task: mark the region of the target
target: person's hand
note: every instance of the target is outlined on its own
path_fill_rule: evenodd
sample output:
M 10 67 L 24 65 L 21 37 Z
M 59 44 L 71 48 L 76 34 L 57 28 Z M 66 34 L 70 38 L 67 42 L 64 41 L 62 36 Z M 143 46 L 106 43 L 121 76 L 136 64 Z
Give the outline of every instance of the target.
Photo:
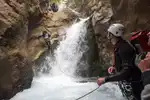
M 104 77 L 102 78 L 98 78 L 97 83 L 99 86 L 100 86 L 105 83 L 105 78 Z
M 146 57 L 145 59 L 141 60 L 139 64 L 138 65 L 138 66 L 141 70 L 142 72 L 150 70 L 150 57 Z
M 108 73 L 111 74 L 115 73 L 116 71 L 115 67 L 112 66 L 108 68 Z

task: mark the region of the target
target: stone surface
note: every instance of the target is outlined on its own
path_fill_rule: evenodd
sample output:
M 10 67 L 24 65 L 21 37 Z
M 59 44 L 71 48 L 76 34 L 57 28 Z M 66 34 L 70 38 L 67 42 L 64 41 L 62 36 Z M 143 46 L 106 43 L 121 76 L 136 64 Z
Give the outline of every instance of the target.
M 41 12 L 40 13 L 40 8 L 41 8 L 39 4 L 40 1 L 36 0 L 0 0 L 0 66 L 0 93 L 0 99 L 3 100 L 8 100 L 18 92 L 28 88 L 32 85 L 31 84 L 33 77 L 33 73 L 32 69 L 33 63 L 28 54 L 27 41 L 28 37 L 30 20 L 31 16 L 39 16 Z
M 0 72 L 1 73 L 0 76 L 0 98 L 1 100 L 3 99 L 7 99 L 7 100 L 13 96 L 18 92 L 28 88 L 31 86 L 32 78 L 33 80 L 32 64 L 28 59 L 19 54 L 14 54 L 16 55 L 12 55 L 8 57 L 1 59 L 0 60 L 1 69 Z

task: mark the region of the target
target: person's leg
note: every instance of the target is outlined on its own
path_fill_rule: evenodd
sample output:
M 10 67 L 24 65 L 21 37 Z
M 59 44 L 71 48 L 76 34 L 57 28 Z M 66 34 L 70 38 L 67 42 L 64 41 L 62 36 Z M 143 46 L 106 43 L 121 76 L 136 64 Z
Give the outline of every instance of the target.
M 47 41 L 48 48 L 51 49 L 51 45 L 50 41 Z
M 123 97 L 124 97 L 128 100 L 137 100 L 133 98 L 135 97 L 134 96 L 132 90 L 131 84 L 125 81 L 120 81 L 122 82 L 118 82 L 120 83 L 118 84 L 122 93 Z

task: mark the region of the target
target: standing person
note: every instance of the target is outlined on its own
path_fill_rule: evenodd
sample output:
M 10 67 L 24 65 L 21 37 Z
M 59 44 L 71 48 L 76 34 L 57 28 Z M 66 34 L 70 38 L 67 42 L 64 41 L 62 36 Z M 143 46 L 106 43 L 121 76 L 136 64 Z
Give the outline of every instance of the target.
M 139 66 L 139 67 L 143 73 L 143 77 L 144 89 L 142 92 L 141 96 L 142 100 L 150 100 L 150 52 L 148 52 L 145 58 L 146 59 L 141 60 L 138 66 Z M 148 43 L 147 43 L 150 47 L 150 31 L 147 36 L 148 36 Z
M 109 68 L 108 71 L 110 73 L 114 72 L 116 73 L 109 75 L 111 76 L 102 77 L 97 80 L 97 84 L 100 86 L 105 83 L 107 82 L 111 82 L 118 81 L 120 89 L 121 89 L 124 95 L 125 96 L 129 99 L 127 100 L 141 100 L 141 92 L 143 89 L 142 79 L 141 78 L 142 74 L 140 70 L 135 64 L 136 51 L 134 47 L 128 42 L 125 40 L 124 40 L 122 36 L 125 30 L 124 26 L 121 24 L 117 23 L 112 25 L 108 28 L 108 33 L 107 37 L 114 47 L 114 66 Z

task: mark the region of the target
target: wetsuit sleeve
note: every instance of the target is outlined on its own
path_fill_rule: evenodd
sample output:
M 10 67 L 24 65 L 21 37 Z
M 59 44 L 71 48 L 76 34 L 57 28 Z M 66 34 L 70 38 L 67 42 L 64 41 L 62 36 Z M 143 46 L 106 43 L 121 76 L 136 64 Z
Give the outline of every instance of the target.
M 108 82 L 116 81 L 120 81 L 128 79 L 130 75 L 132 64 L 132 62 L 134 58 L 133 58 L 135 53 L 134 49 L 128 44 L 127 43 L 123 45 L 119 48 L 119 55 L 122 62 L 121 66 L 117 66 L 117 67 L 121 67 L 123 69 L 121 71 L 116 73 L 116 74 L 108 76 L 109 77 L 106 77 L 105 81 Z

